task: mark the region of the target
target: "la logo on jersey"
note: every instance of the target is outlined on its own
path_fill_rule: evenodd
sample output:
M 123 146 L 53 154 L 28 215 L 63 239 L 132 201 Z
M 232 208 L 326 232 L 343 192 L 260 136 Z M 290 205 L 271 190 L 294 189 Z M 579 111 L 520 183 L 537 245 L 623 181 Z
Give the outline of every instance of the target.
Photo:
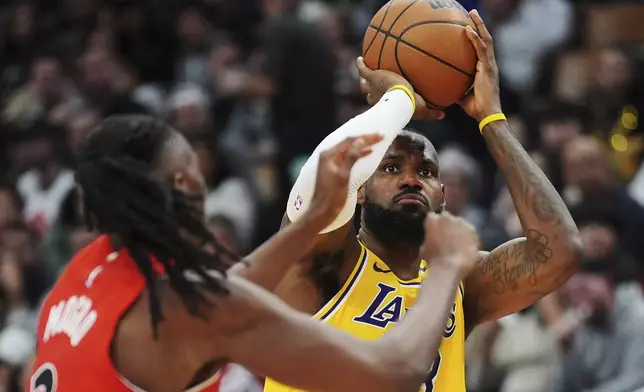
M 354 318 L 354 321 L 371 325 L 383 329 L 390 323 L 398 321 L 402 315 L 403 303 L 403 297 L 399 295 L 396 296 L 385 304 L 384 303 L 390 293 L 396 291 L 396 288 L 382 283 L 378 283 L 379 291 L 365 312 L 360 316 Z
M 387 297 L 392 293 L 396 291 L 396 288 L 383 283 L 378 283 L 379 290 L 374 299 L 363 314 L 352 319 L 356 322 L 367 324 L 383 329 L 387 327 L 389 323 L 397 323 L 408 309 L 403 307 L 403 297 L 398 295 L 387 301 Z M 452 336 L 456 328 L 456 303 L 453 303 L 443 336 L 447 338 Z
M 61 334 L 68 336 L 71 346 L 76 347 L 95 324 L 98 316 L 96 311 L 92 307 L 92 302 L 87 296 L 74 296 L 62 301 L 50 308 L 43 339 L 45 343 L 55 336 Z

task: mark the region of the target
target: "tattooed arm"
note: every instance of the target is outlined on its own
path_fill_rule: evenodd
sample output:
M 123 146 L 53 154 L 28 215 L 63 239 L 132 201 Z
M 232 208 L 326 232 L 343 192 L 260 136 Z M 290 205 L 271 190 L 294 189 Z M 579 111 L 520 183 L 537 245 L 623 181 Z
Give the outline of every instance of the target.
M 514 135 L 506 121 L 495 121 L 485 126 L 482 132 L 490 152 L 497 163 L 505 178 L 526 237 L 509 241 L 488 254 L 481 254 L 481 260 L 465 282 L 465 298 L 464 305 L 468 330 L 479 323 L 499 318 L 526 308 L 567 281 L 577 268 L 581 253 L 578 229 L 563 201 L 546 176 L 528 155 Z M 477 27 L 480 37 L 471 29 L 466 30 L 468 37 L 474 46 L 478 57 L 477 72 L 474 83 L 474 93 L 461 102 L 463 109 L 479 122 L 489 115 L 501 112 L 498 82 L 498 70 L 495 62 L 492 39 L 480 17 L 475 11 L 470 14 Z

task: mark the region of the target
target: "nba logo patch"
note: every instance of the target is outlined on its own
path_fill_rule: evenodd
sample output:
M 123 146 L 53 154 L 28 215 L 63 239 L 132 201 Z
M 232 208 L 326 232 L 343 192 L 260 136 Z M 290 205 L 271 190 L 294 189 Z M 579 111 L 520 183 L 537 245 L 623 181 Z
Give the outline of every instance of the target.
M 303 204 L 303 200 L 300 195 L 297 195 L 296 199 L 294 203 L 294 205 L 295 209 L 299 211 L 302 207 Z

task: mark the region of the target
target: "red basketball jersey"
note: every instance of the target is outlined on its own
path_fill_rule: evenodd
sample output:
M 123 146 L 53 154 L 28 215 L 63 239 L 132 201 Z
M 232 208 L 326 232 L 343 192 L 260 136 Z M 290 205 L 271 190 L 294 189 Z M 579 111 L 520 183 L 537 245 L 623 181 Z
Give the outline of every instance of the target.
M 119 375 L 110 357 L 110 345 L 120 319 L 133 304 L 145 288 L 145 282 L 127 251 L 114 252 L 107 236 L 101 236 L 74 257 L 48 295 L 39 315 L 37 356 L 33 371 L 28 392 L 74 392 L 78 391 L 109 392 L 141 391 Z M 215 392 L 219 390 L 219 374 L 200 386 L 190 389 L 190 391 Z

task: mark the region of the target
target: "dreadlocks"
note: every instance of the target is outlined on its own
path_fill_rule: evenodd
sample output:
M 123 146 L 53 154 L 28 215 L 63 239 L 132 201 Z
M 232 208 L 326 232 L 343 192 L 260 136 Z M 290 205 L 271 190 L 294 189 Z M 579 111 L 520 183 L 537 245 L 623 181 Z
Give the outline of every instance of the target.
M 171 138 L 178 137 L 174 130 L 162 122 L 151 117 L 135 115 L 109 117 L 89 135 L 80 152 L 76 178 L 82 190 L 86 224 L 92 229 L 114 236 L 119 239 L 128 250 L 146 281 L 154 337 L 158 338 L 158 324 L 164 319 L 156 287 L 158 272 L 154 267 L 157 261 L 161 264 L 172 288 L 192 315 L 204 318 L 201 305 L 212 306 L 201 289 L 216 293 L 228 293 L 221 280 L 207 273 L 216 270 L 224 276 L 230 264 L 220 257 L 226 255 L 228 260 L 237 258 L 220 245 L 206 228 L 189 202 L 191 197 L 173 188 L 171 182 L 153 174 Z M 187 278 L 186 273 L 198 275 L 203 283 L 196 285 Z M 207 246 L 215 250 L 213 254 L 202 249 Z

